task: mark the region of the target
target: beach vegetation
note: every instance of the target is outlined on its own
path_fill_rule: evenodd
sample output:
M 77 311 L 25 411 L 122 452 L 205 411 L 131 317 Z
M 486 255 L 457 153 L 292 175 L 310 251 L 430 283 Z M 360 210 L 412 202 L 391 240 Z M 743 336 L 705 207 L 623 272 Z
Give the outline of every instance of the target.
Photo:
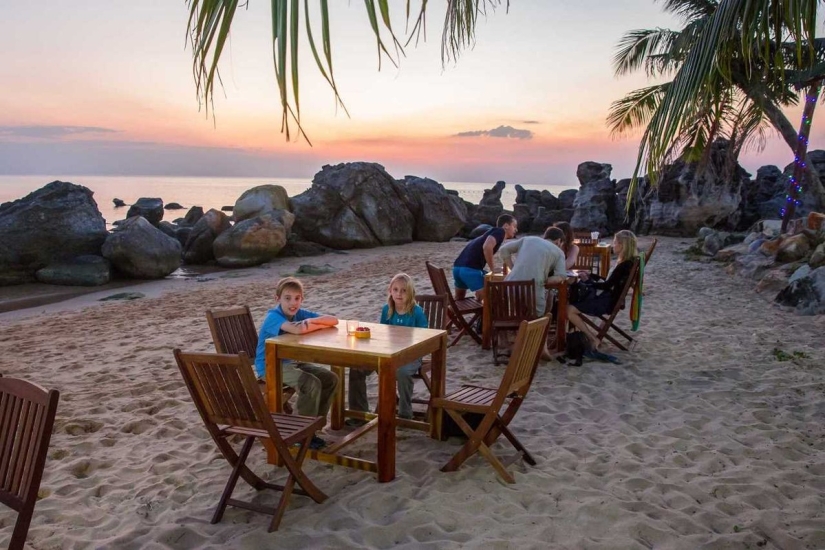
M 330 12 L 328 0 L 270 0 L 271 16 L 273 61 L 282 111 L 282 133 L 291 138 L 290 122 L 297 128 L 299 134 L 309 141 L 301 126 L 299 74 L 299 43 L 305 38 L 320 73 L 332 90 L 337 104 L 347 112 L 337 87 L 333 69 L 332 40 L 330 32 Z M 234 19 L 239 7 L 248 8 L 249 1 L 227 0 L 186 0 L 189 11 L 187 38 L 193 53 L 193 73 L 198 96 L 209 112 L 216 83 L 221 82 L 218 64 L 228 40 Z M 426 38 L 426 24 L 427 0 L 416 2 L 405 0 L 406 25 L 403 34 L 391 24 L 390 0 L 365 0 L 365 14 L 375 39 L 380 71 L 382 59 L 397 67 L 404 54 L 404 48 Z M 443 64 L 457 59 L 462 51 L 474 44 L 477 21 L 503 4 L 509 9 L 509 0 L 457 0 L 448 2 L 442 32 L 441 56 Z
M 664 167 L 679 156 L 702 164 L 708 159 L 709 145 L 718 138 L 728 139 L 731 166 L 744 147 L 764 148 L 767 128 L 775 128 L 796 155 L 801 134 L 811 130 L 804 120 L 799 135 L 781 109 L 806 100 L 816 103 L 820 90 L 820 82 L 825 76 L 825 42 L 815 37 L 817 8 L 821 0 L 803 0 L 792 2 L 777 0 L 663 0 L 665 10 L 678 16 L 685 22 L 682 30 L 648 29 L 629 31 L 620 41 L 614 60 L 614 70 L 617 77 L 642 69 L 651 77 L 666 80 L 632 92 L 612 105 L 607 123 L 614 136 L 644 128 L 629 194 L 634 193 L 641 174 L 646 174 L 654 188 Z M 810 163 L 797 162 L 807 169 L 811 190 L 821 203 L 825 203 L 825 190 Z

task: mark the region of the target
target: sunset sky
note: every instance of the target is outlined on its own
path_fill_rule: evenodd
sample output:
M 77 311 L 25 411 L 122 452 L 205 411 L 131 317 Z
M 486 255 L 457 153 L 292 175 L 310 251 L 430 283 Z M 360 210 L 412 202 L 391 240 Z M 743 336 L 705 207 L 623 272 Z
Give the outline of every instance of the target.
M 504 181 L 529 184 L 558 184 L 574 182 L 576 165 L 588 159 L 613 164 L 613 178 L 629 177 L 635 162 L 639 136 L 613 140 L 604 123 L 611 102 L 648 83 L 643 75 L 614 79 L 611 60 L 622 33 L 632 29 L 681 26 L 651 0 L 513 0 L 508 15 L 502 7 L 479 23 L 476 47 L 443 69 L 440 61 L 441 2 L 430 2 L 427 43 L 408 47 L 398 69 L 383 59 L 381 71 L 362 1 L 331 1 L 333 52 L 337 83 L 351 118 L 335 107 L 332 93 L 316 71 L 309 47 L 301 50 L 302 121 L 314 147 L 302 141 L 286 142 L 280 131 L 280 115 L 271 57 L 269 1 L 253 0 L 237 13 L 230 46 L 221 64 L 224 89 L 216 92 L 214 120 L 199 109 L 191 69 L 191 50 L 184 45 L 188 13 L 183 1 L 102 2 L 98 0 L 60 0 L 51 2 L 6 2 L 0 9 L 0 83 L 0 174 L 255 176 L 268 177 L 310 177 L 325 164 L 360 160 L 381 162 L 395 178 L 411 173 L 444 181 Z M 752 174 L 763 164 L 785 165 L 793 159 L 787 147 L 775 138 L 763 154 L 746 153 L 740 161 Z M 816 116 L 810 148 L 822 148 L 825 129 Z M 393 26 L 404 32 L 404 3 L 398 0 Z M 790 111 L 789 118 L 796 127 L 801 111 Z

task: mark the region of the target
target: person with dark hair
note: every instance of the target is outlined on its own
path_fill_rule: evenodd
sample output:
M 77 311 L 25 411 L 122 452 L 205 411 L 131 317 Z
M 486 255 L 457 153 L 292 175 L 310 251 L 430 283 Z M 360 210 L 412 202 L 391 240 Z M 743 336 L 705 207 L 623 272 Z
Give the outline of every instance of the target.
M 573 268 L 577 261 L 579 253 L 579 247 L 574 242 L 574 234 L 570 223 L 562 221 L 560 222 L 556 222 L 553 226 L 562 230 L 564 234 L 564 242 L 562 247 L 561 247 L 565 254 L 566 264 L 566 268 L 569 270 Z
M 546 300 L 545 283 L 562 282 L 566 275 L 565 258 L 561 246 L 564 240 L 564 235 L 561 229 L 554 227 L 549 227 L 543 237 L 531 236 L 525 237 L 505 243 L 501 248 L 500 253 L 503 263 L 509 267 L 510 271 L 505 280 L 533 280 L 536 288 L 536 315 L 541 316 L 545 314 Z M 516 254 L 515 262 L 511 257 Z
M 455 284 L 455 298 L 459 300 L 465 298 L 468 289 L 474 292 L 478 300 L 482 299 L 485 263 L 493 272 L 494 268 L 494 255 L 499 249 L 505 239 L 512 239 L 517 234 L 517 221 L 512 215 L 503 214 L 498 217 L 496 226 L 468 243 L 454 262 L 453 273 Z

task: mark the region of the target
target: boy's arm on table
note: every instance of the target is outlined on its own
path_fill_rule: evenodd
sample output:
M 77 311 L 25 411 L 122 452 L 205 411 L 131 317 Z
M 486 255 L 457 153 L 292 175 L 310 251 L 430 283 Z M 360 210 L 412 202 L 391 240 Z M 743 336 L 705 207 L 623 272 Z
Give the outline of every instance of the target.
M 293 334 L 302 334 L 315 331 L 334 326 L 338 324 L 338 320 L 335 316 L 324 315 L 318 317 L 306 319 L 298 322 L 284 322 L 281 326 L 282 331 Z

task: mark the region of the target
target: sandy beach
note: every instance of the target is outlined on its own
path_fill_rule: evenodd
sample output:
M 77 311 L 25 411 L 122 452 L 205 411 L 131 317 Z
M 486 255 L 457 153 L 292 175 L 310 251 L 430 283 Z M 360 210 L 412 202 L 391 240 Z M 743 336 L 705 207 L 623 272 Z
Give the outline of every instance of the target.
M 253 269 L 215 273 L 196 279 L 165 281 L 127 288 L 147 295 L 135 301 L 98 302 L 98 298 L 127 289 L 91 293 L 47 306 L 0 313 L 0 373 L 25 378 L 62 392 L 54 432 L 27 545 L 34 549 L 111 548 L 333 548 L 786 549 L 825 549 L 825 316 L 801 317 L 778 307 L 753 290 L 753 282 L 726 274 L 721 266 L 684 260 L 688 239 L 662 238 L 646 273 L 645 307 L 635 349 L 628 353 L 606 348 L 623 360 L 621 365 L 589 361 L 579 368 L 549 361 L 540 365 L 532 389 L 511 427 L 538 461 L 537 467 L 514 463 L 515 485 L 504 484 L 484 459 L 475 456 L 454 474 L 438 471 L 462 443 L 456 438 L 440 443 L 417 431 L 399 429 L 397 479 L 380 485 L 373 474 L 307 461 L 306 472 L 330 498 L 321 505 L 294 495 L 278 532 L 266 533 L 269 517 L 230 507 L 218 525 L 208 523 L 230 470 L 204 429 L 173 360 L 172 349 L 214 351 L 203 311 L 248 304 L 258 325 L 274 301 L 275 282 L 304 264 L 333 266 L 335 273 L 304 278 L 307 308 L 343 317 L 376 320 L 391 276 L 402 270 L 413 276 L 419 292 L 430 293 L 424 260 L 450 266 L 462 243 L 421 243 L 308 258 L 287 258 Z M 467 382 L 496 385 L 504 367 L 494 367 L 491 355 L 466 337 L 448 352 L 447 391 Z M 281 480 L 284 474 L 265 463 L 265 452 L 256 446 L 249 465 L 267 480 Z M 0 508 L 0 546 L 7 545 L 15 514 Z M 356 452 L 368 454 L 374 449 L 374 434 L 356 445 Z M 257 500 L 275 504 L 278 494 L 262 493 Z M 254 491 L 239 483 L 238 496 L 248 499 Z M 370 377 L 370 395 L 375 399 L 376 377 Z

